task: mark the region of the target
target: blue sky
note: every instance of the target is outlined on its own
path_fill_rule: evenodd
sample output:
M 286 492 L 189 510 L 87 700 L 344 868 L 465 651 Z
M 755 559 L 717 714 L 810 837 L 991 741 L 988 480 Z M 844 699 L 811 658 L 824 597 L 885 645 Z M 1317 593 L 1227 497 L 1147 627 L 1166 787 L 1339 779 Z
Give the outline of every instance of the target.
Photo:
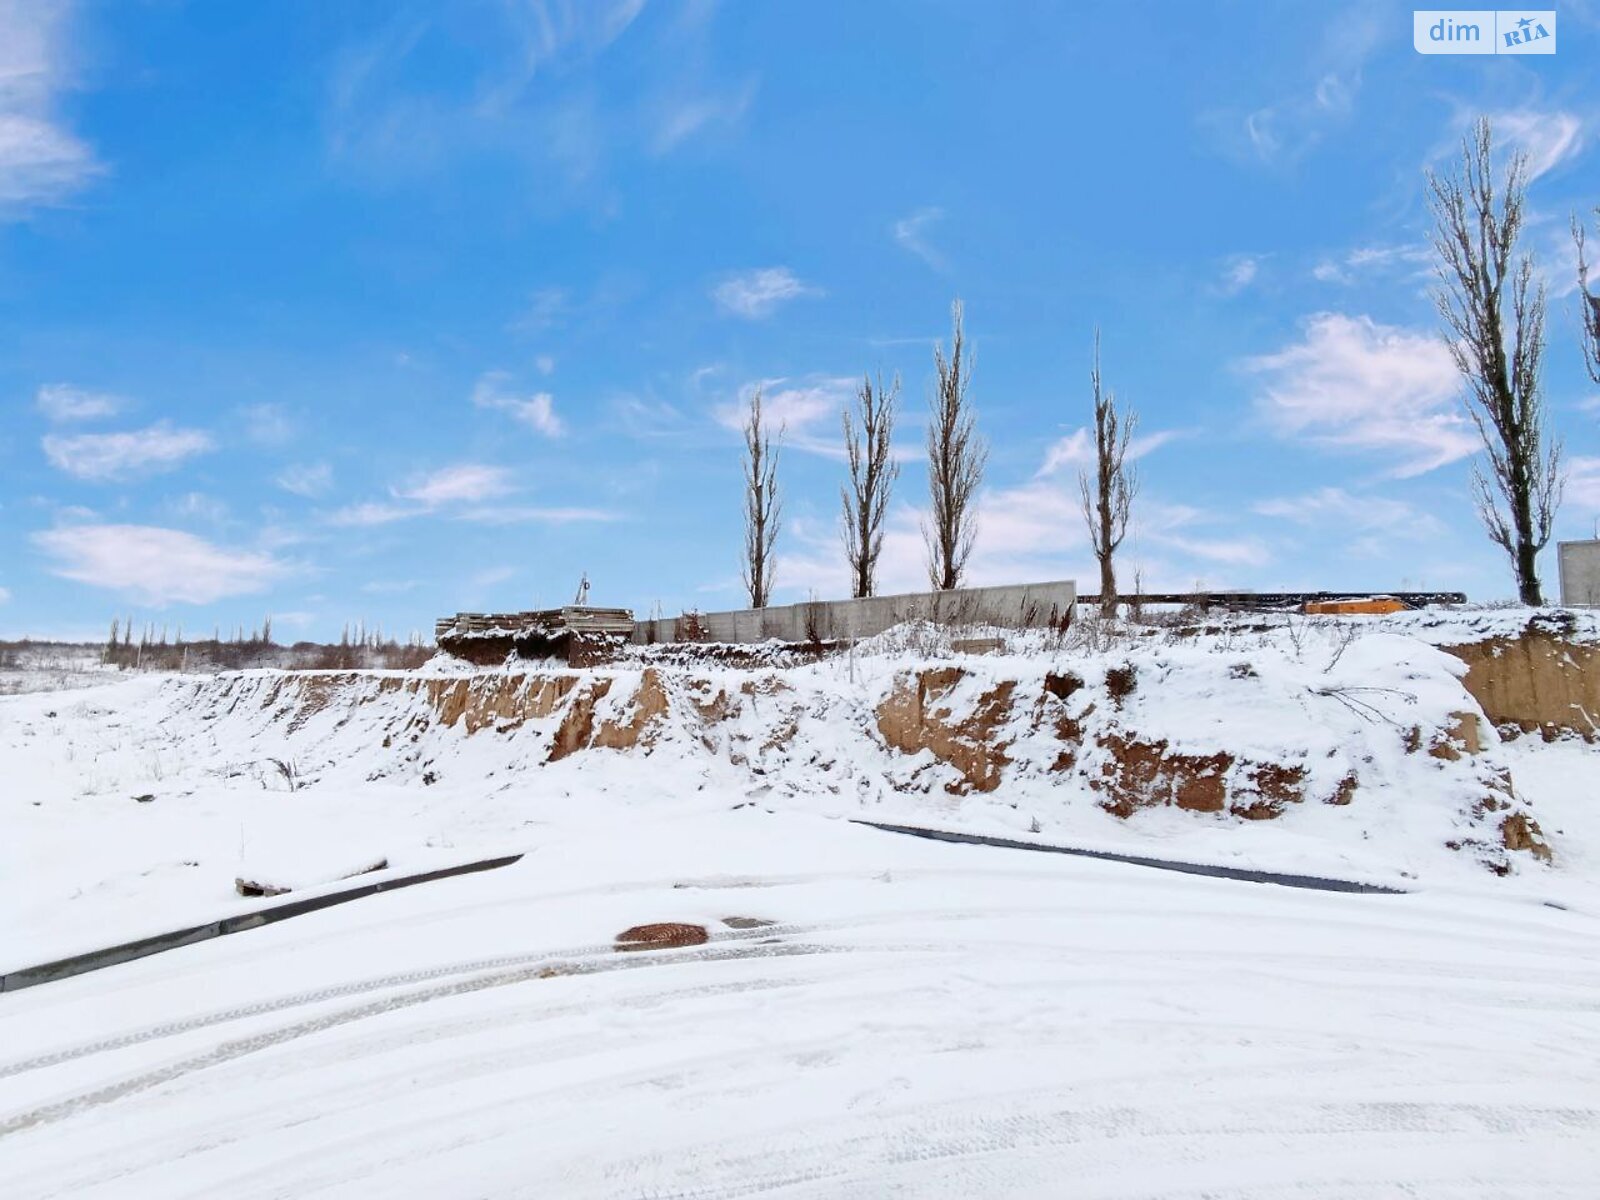
M 922 587 L 920 435 L 936 342 L 959 295 L 978 362 L 972 392 L 991 448 L 973 582 L 1093 576 L 1076 502 L 1093 328 L 1101 326 L 1106 380 L 1140 413 L 1143 488 L 1122 569 L 1152 590 L 1192 587 L 1460 588 L 1483 600 L 1512 594 L 1507 564 L 1473 522 L 1466 483 L 1473 440 L 1428 297 L 1423 168 L 1447 163 L 1468 120 L 1484 112 L 1533 162 L 1530 240 L 1551 287 L 1546 393 L 1573 469 L 1557 536 L 1591 536 L 1600 513 L 1600 393 L 1582 369 L 1568 214 L 1600 205 L 1600 8 L 1561 5 L 1555 57 L 1420 57 L 1411 48 L 1411 8 L 1388 4 L 573 3 L 56 5 L 0 0 L 0 635 L 97 636 L 114 613 L 205 632 L 274 615 L 278 637 L 329 637 L 358 619 L 403 635 L 445 612 L 563 603 L 587 571 L 596 602 L 667 611 L 739 606 L 739 402 L 759 382 L 786 425 L 778 600 L 840 594 L 838 410 L 863 372 L 901 373 L 905 454 L 881 572 L 884 591 Z

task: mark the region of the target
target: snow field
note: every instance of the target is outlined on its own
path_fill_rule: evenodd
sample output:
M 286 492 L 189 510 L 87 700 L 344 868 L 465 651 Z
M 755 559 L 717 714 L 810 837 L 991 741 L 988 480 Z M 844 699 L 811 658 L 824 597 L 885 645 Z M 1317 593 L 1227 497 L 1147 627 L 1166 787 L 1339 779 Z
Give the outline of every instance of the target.
M 937 845 L 808 817 L 746 811 L 641 823 L 623 835 L 572 834 L 504 870 L 384 896 L 5 998 L 7 1061 L 0 1064 L 0 1136 L 17 1196 L 102 1196 L 617 1195 L 1581 1196 L 1600 1168 L 1600 1026 L 1596 916 L 1491 896 L 1345 896 L 1208 880 L 987 848 Z M 608 940 L 627 925 L 660 919 L 706 923 L 714 940 L 695 949 L 613 954 Z M 725 916 L 773 919 L 772 929 L 727 930 Z

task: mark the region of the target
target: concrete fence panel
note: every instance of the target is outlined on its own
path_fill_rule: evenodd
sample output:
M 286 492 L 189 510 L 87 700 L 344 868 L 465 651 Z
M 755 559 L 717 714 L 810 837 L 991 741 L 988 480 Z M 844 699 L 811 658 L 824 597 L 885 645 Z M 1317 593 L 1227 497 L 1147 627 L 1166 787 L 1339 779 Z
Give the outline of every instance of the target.
M 826 641 L 872 637 L 908 620 L 924 620 L 943 625 L 988 625 L 1012 629 L 1043 628 L 1069 620 L 1077 598 L 1073 580 L 828 601 L 810 601 L 790 605 L 689 615 L 673 620 L 636 621 L 632 641 L 637 644 L 686 640 L 697 626 L 704 640 L 747 644 L 776 639 L 788 642 Z

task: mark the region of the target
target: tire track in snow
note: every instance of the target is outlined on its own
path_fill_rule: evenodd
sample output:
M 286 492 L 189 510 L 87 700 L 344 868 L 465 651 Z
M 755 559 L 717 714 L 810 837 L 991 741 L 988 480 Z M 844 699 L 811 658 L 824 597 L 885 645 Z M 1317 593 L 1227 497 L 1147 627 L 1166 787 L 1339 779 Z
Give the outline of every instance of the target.
M 296 1024 L 221 1043 L 212 1049 L 42 1106 L 19 1112 L 0 1120 L 0 1138 L 63 1119 L 181 1077 L 274 1046 L 349 1023 L 441 999 L 540 979 L 648 967 L 760 957 L 783 957 L 845 952 L 843 947 L 780 943 L 771 945 L 712 947 L 696 953 L 650 952 L 576 962 L 546 955 L 537 963 L 375 1001 Z
M 615 952 L 614 944 L 607 942 L 470 960 L 384 975 L 300 992 L 147 1027 L 7 1063 L 0 1063 L 0 1080 L 91 1055 L 115 1051 L 225 1023 L 329 1001 L 456 976 L 528 966 L 610 958 Z M 1036 908 L 1009 907 L 980 914 L 949 907 L 906 909 L 828 921 L 782 923 L 745 930 L 710 930 L 708 944 L 839 933 L 922 918 L 953 922 L 1019 918 L 1027 916 L 1070 916 L 1074 911 L 1070 903 Z M 1382 968 L 1391 981 L 1406 974 L 1453 977 L 1452 972 L 1438 964 L 1419 972 L 1417 963 L 1400 960 L 1367 960 L 1368 969 Z M 1305 964 L 1313 968 L 1327 965 L 1320 956 L 1311 956 Z M 1520 969 L 1504 974 L 1506 980 L 1521 978 Z M 1473 978 L 1486 978 L 1481 967 L 1472 971 Z M 1276 960 L 1280 966 L 1295 956 L 1281 955 Z
M 609 1162 L 601 1172 L 569 1172 L 561 1185 L 600 1185 L 602 1195 L 647 1195 L 665 1200 L 734 1200 L 780 1191 L 833 1196 L 845 1185 L 856 1195 L 923 1194 L 915 1180 L 974 1159 L 997 1158 L 994 1194 L 1007 1194 L 1005 1163 L 1014 1156 L 1122 1143 L 1128 1147 L 1122 1157 L 1137 1160 L 1153 1146 L 1180 1142 L 1237 1145 L 1255 1135 L 1270 1140 L 1283 1155 L 1299 1155 L 1305 1148 L 1367 1135 L 1481 1143 L 1487 1137 L 1519 1144 L 1528 1134 L 1553 1134 L 1591 1148 L 1600 1133 L 1600 1112 L 1589 1108 L 1374 1101 L 1323 1102 L 1292 1109 L 1254 1105 L 1216 1109 L 1159 1110 L 1128 1106 L 1093 1108 L 1059 1107 L 1065 1096 L 1050 1091 L 1026 1098 L 1026 1109 L 1003 1114 L 974 1111 L 964 1103 L 908 1109 L 888 1118 L 854 1118 L 794 1132 L 791 1138 L 767 1134 L 694 1147 L 668 1161 L 660 1154 Z M 707 1176 L 738 1179 L 732 1183 L 712 1182 Z
M 590 973 L 583 964 L 608 962 L 617 952 L 613 943 L 599 943 L 580 946 L 479 959 L 398 973 L 296 993 L 147 1027 L 111 1037 L 67 1047 L 29 1058 L 0 1064 L 1 1079 L 95 1054 L 115 1051 L 217 1025 L 327 1001 L 451 977 L 534 966 L 558 969 L 558 973 Z M 776 924 L 747 930 L 711 931 L 707 945 L 802 935 L 820 931 L 820 925 Z M 693 952 L 674 955 L 674 961 L 692 960 L 697 955 Z M 653 951 L 649 957 L 653 961 L 673 951 Z

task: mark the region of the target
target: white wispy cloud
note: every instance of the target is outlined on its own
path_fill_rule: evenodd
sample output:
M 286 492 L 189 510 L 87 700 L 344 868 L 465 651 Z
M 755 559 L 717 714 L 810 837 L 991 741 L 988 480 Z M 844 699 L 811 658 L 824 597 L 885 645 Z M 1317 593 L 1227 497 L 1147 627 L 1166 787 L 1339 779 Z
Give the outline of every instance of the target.
M 1477 436 L 1454 402 L 1461 383 L 1447 348 L 1437 337 L 1377 323 L 1368 317 L 1324 312 L 1306 320 L 1302 339 L 1278 352 L 1246 359 L 1241 366 L 1265 380 L 1257 404 L 1271 427 L 1281 435 L 1333 447 L 1379 453 L 1398 460 L 1388 473 L 1398 477 L 1415 476 L 1469 455 L 1477 449 Z
M 1048 449 L 1043 463 L 1035 477 L 1047 477 L 1066 467 L 1082 467 L 1092 463 L 1095 457 L 1093 438 L 1087 427 L 1081 427 L 1052 444 Z M 1137 435 L 1129 442 L 1127 461 L 1136 461 L 1171 441 L 1185 435 L 1180 430 L 1159 430 Z
M 1353 493 L 1341 487 L 1329 486 L 1298 495 L 1271 498 L 1254 504 L 1253 511 L 1260 515 L 1287 520 L 1302 526 L 1324 527 L 1337 532 L 1377 532 L 1399 539 L 1435 538 L 1443 534 L 1446 528 L 1438 518 L 1405 501 L 1366 492 Z
M 1071 433 L 1059 439 L 1048 448 L 1044 461 L 1036 475 L 1040 477 L 1047 476 L 1067 467 L 1082 467 L 1095 459 L 1095 449 L 1088 427 L 1080 427 Z
M 214 445 L 209 435 L 199 430 L 176 428 L 162 422 L 142 430 L 111 433 L 82 434 L 70 436 L 48 435 L 42 439 L 42 447 L 52 465 L 66 473 L 91 482 L 115 482 L 172 470 L 188 459 L 211 450 Z
M 366 593 L 379 595 L 402 594 L 414 590 L 421 585 L 421 581 L 413 579 L 405 580 L 381 580 L 369 581 L 361 586 L 361 590 Z
M 1219 294 L 1225 297 L 1235 296 L 1247 289 L 1257 278 L 1260 268 L 1261 260 L 1260 256 L 1243 254 L 1233 256 L 1224 263 L 1221 277 L 1213 289 Z
M 245 406 L 241 411 L 246 435 L 251 442 L 261 446 L 276 447 L 287 445 L 294 439 L 296 432 L 295 422 L 283 405 L 275 403 L 261 403 Z
M 931 244 L 929 237 L 932 227 L 944 218 L 944 209 L 929 205 L 895 221 L 890 229 L 897 244 L 936 269 L 943 269 L 945 263 L 942 254 Z
M 164 506 L 167 512 L 180 519 L 204 521 L 213 524 L 219 524 L 227 518 L 229 510 L 226 501 L 199 491 L 191 491 L 167 500 Z
M 523 524 L 563 524 L 617 521 L 620 515 L 608 510 L 572 506 L 498 505 L 483 505 L 464 508 L 454 515 L 460 519 L 476 523 L 492 525 Z
M 979 536 L 972 563 L 973 583 L 1000 583 L 1021 578 L 1095 578 L 1076 481 L 1036 479 L 1020 486 L 989 489 L 980 496 L 978 515 Z M 1192 563 L 1240 567 L 1261 566 L 1270 561 L 1270 551 L 1258 538 L 1214 530 L 1217 521 L 1192 506 L 1167 504 L 1146 496 L 1136 504 L 1122 560 L 1125 577 L 1136 548 L 1159 547 Z M 1131 587 L 1131 577 L 1122 582 Z
M 36 407 L 50 422 L 61 423 L 93 420 L 115 415 L 123 409 L 125 402 L 122 398 L 111 394 L 91 391 L 64 384 L 48 384 L 40 387 L 36 395 Z
M 1572 508 L 1591 517 L 1600 515 L 1600 456 L 1572 456 L 1567 463 L 1568 476 L 1564 498 Z
M 559 437 L 564 431 L 563 424 L 555 412 L 553 396 L 547 392 L 538 392 L 521 397 L 506 389 L 511 380 L 509 373 L 502 371 L 489 371 L 480 376 L 474 387 L 472 401 L 476 407 L 506 412 L 514 419 L 546 437 Z
M 331 466 L 325 463 L 294 464 L 287 467 L 275 477 L 276 484 L 285 491 L 307 498 L 314 498 L 324 494 L 332 487 L 333 473 Z
M 329 515 L 328 520 L 333 525 L 348 527 L 368 527 L 386 524 L 422 515 L 429 510 L 424 507 L 383 502 L 361 502 L 340 508 Z
M 517 570 L 507 565 L 492 566 L 473 573 L 468 580 L 469 584 L 476 587 L 485 587 L 504 582 L 515 576 Z
M 572 312 L 574 304 L 571 294 L 564 287 L 548 286 L 535 290 L 530 296 L 527 305 L 510 323 L 509 328 L 515 332 L 532 333 L 541 333 L 561 325 Z
M 67 40 L 70 5 L 43 0 L 0 0 L 0 220 L 23 217 L 33 208 L 63 202 L 104 171 L 90 147 L 71 131 L 59 115 L 60 100 L 73 81 L 68 66 Z
M 621 394 L 610 398 L 613 427 L 627 436 L 639 439 L 665 439 L 685 436 L 690 428 L 685 412 L 679 407 L 652 395 Z
M 772 378 L 745 384 L 740 389 L 737 401 L 720 405 L 713 410 L 713 417 L 726 429 L 741 431 L 748 414 L 748 404 L 755 389 L 759 386 L 762 392 L 763 421 L 782 446 L 841 460 L 845 455 L 840 424 L 842 411 L 852 400 L 860 381 L 854 377 L 810 376 L 800 379 Z
M 1341 10 L 1321 32 L 1305 57 L 1305 70 L 1300 82 L 1272 101 L 1247 110 L 1224 107 L 1202 114 L 1202 124 L 1210 130 L 1224 152 L 1240 160 L 1271 164 L 1292 163 L 1310 152 L 1328 132 L 1349 119 L 1355 110 L 1366 61 L 1391 33 L 1388 23 L 1376 11 Z
M 1204 562 L 1230 566 L 1262 566 L 1271 561 L 1270 550 L 1257 538 L 1205 538 L 1183 533 L 1154 531 L 1145 533 L 1146 540 Z
M 1526 155 L 1529 181 L 1535 180 L 1576 157 L 1584 150 L 1586 132 L 1583 120 L 1577 114 L 1566 111 L 1547 111 L 1525 108 L 1490 113 L 1489 118 L 1497 139 L 1501 144 L 1513 147 Z
M 509 469 L 485 464 L 467 463 L 446 467 L 433 472 L 411 484 L 394 490 L 396 497 L 429 506 L 435 506 L 455 502 L 474 502 L 505 495 L 516 489 Z
M 1312 276 L 1320 282 L 1350 284 L 1369 276 L 1389 276 L 1420 281 L 1432 277 L 1433 251 L 1426 243 L 1364 246 L 1349 251 L 1340 256 L 1325 258 L 1312 267 Z
M 540 191 L 576 190 L 597 176 L 611 149 L 634 119 L 618 115 L 617 106 L 600 104 L 590 90 L 561 87 L 557 79 L 579 72 L 626 32 L 644 6 L 640 0 L 535 1 L 486 5 L 475 22 L 481 35 L 463 45 L 451 15 L 399 5 L 375 35 L 341 48 L 333 61 L 324 120 L 329 158 L 335 167 L 385 180 L 447 170 L 464 158 L 490 153 L 538 171 Z M 449 54 L 453 69 L 441 75 L 430 68 L 439 53 Z
M 645 8 L 645 0 L 594 0 L 585 4 L 538 2 L 506 6 L 502 13 L 512 37 L 505 47 L 509 57 L 501 87 L 521 91 L 538 75 L 566 61 L 598 53 L 624 34 Z
M 331 524 L 352 527 L 372 527 L 430 515 L 484 524 L 555 523 L 617 520 L 615 514 L 602 510 L 571 506 L 539 506 L 503 502 L 520 489 L 515 477 L 508 468 L 478 463 L 464 463 L 441 468 L 390 490 L 391 500 L 361 502 L 338 509 L 327 517 Z
M 158 607 L 174 602 L 204 604 L 228 597 L 259 592 L 291 572 L 292 566 L 270 554 L 221 546 L 180 530 L 144 525 L 92 524 L 67 526 L 35 533 L 31 541 L 53 561 L 50 571 L 61 577 L 121 593 L 142 604 Z
M 738 89 L 720 94 L 706 94 L 658 105 L 659 121 L 651 142 L 651 150 L 657 155 L 666 155 L 695 136 L 713 129 L 734 127 L 739 124 L 755 98 L 756 84 L 752 79 Z
M 781 304 L 800 297 L 821 294 L 819 289 L 803 284 L 788 267 L 769 267 L 742 272 L 724 278 L 712 291 L 712 296 L 722 313 L 748 319 L 758 319 L 768 316 Z
M 1227 530 L 1215 531 L 1223 523 L 1216 515 L 1191 505 L 1167 503 L 1148 496 L 1136 503 L 1129 537 L 1135 545 L 1156 547 L 1174 552 L 1191 563 L 1230 567 L 1264 566 L 1271 561 L 1271 553 L 1261 538 L 1246 534 L 1229 534 Z

